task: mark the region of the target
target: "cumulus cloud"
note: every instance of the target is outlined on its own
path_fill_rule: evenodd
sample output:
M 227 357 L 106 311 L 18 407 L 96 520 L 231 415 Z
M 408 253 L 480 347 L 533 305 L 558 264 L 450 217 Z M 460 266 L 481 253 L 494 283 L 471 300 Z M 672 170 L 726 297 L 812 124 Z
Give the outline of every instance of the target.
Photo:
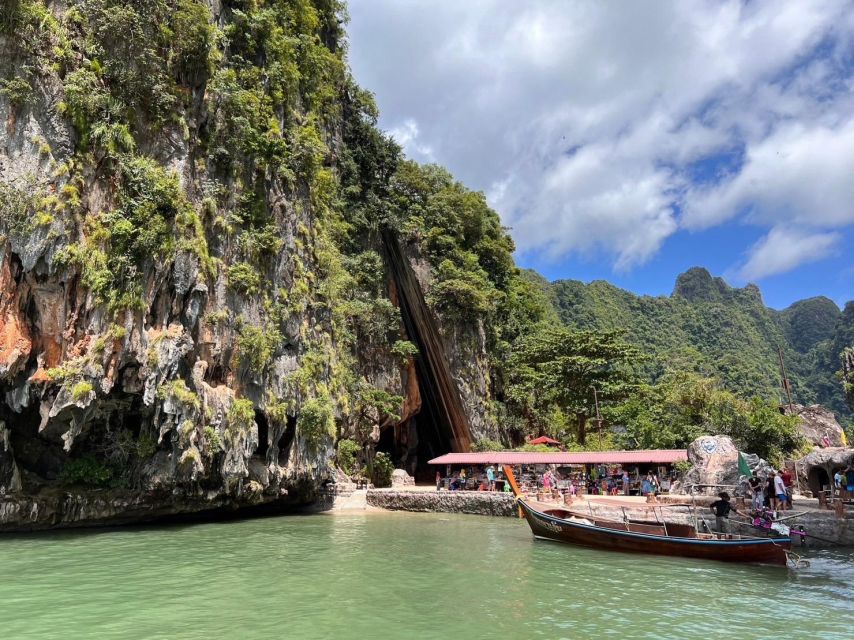
M 435 162 L 432 149 L 429 145 L 422 141 L 419 137 L 420 132 L 417 122 L 413 119 L 408 119 L 403 121 L 400 125 L 391 128 L 388 132 L 401 146 L 405 148 L 410 158 L 414 159 L 421 162 Z
M 426 0 L 351 0 L 351 61 L 357 80 L 377 93 L 383 124 L 415 159 L 442 162 L 469 186 L 483 190 L 513 234 L 520 251 L 559 258 L 569 254 L 609 255 L 616 270 L 644 263 L 679 227 L 706 228 L 737 217 L 768 228 L 784 223 L 824 231 L 852 223 L 850 171 L 854 157 L 854 89 L 851 60 L 854 55 L 854 15 L 847 0 L 800 2 L 687 0 L 673 3 L 468 0 L 461 2 Z M 704 163 L 723 155 L 731 160 L 704 169 Z
M 747 260 L 736 275 L 742 280 L 757 280 L 789 271 L 801 264 L 818 261 L 834 252 L 842 238 L 840 233 L 807 233 L 794 229 L 773 228 L 768 234 L 757 242 L 751 249 Z

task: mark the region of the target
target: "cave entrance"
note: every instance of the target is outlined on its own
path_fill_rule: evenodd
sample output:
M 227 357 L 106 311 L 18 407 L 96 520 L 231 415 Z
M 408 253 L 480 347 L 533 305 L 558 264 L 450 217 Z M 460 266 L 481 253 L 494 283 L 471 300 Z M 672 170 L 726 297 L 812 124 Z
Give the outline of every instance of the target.
M 830 477 L 827 471 L 822 467 L 818 466 L 814 466 L 808 470 L 808 485 L 814 496 L 818 496 L 820 491 L 830 488 Z
M 421 410 L 403 424 L 383 430 L 377 450 L 387 450 L 396 463 L 404 462 L 405 468 L 419 480 L 430 480 L 435 471 L 426 464 L 431 458 L 450 452 L 465 452 L 470 449 L 471 439 L 469 423 L 448 361 L 442 337 L 435 317 L 425 301 L 421 287 L 394 233 L 384 228 L 382 235 L 388 266 L 393 277 L 402 318 L 407 337 L 418 347 L 418 354 L 415 358 L 415 368 L 421 400 Z M 390 436 L 385 436 L 385 431 L 391 431 Z M 388 442 L 389 437 L 393 439 L 390 447 Z
M 258 456 L 263 460 L 266 459 L 266 455 L 269 447 L 269 426 L 266 414 L 262 411 L 255 409 L 255 420 L 258 430 L 258 446 L 254 454 Z

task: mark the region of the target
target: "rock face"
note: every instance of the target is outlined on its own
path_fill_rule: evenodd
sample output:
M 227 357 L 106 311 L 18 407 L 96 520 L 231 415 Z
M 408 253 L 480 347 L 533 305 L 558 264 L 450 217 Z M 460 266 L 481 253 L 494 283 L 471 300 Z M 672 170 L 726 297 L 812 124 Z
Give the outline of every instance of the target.
M 850 464 L 854 464 L 854 448 L 832 447 L 830 448 L 817 448 L 799 460 L 795 464 L 800 482 L 816 497 L 820 491 L 831 489 L 833 473 L 837 470 L 844 469 Z
M 785 410 L 787 415 L 797 415 L 799 419 L 798 428 L 806 439 L 811 443 L 818 446 L 826 446 L 823 441 L 826 437 L 830 447 L 841 447 L 843 431 L 833 412 L 820 405 L 805 405 L 794 404 L 791 409 L 787 406 Z
M 375 107 L 349 76 L 344 59 L 342 22 L 335 3 L 250 3 L 242 11 L 220 2 L 94 0 L 74 4 L 33 0 L 0 8 L 0 277 L 0 530 L 115 522 L 214 509 L 291 505 L 314 500 L 323 481 L 332 477 L 335 441 L 346 437 L 376 443 L 394 431 L 393 445 L 419 455 L 466 448 L 473 438 L 496 434 L 489 412 L 490 377 L 483 320 L 460 322 L 429 306 L 423 320 L 442 341 L 430 358 L 441 356 L 455 373 L 434 381 L 438 367 L 419 368 L 394 284 L 403 265 L 420 272 L 419 285 L 427 288 L 437 265 L 421 256 L 417 228 L 407 240 L 406 265 L 390 262 L 377 230 L 390 182 L 400 151 L 377 131 Z M 432 418 L 449 423 L 449 431 L 433 437 Z M 441 397 L 423 391 L 436 383 L 444 388 Z

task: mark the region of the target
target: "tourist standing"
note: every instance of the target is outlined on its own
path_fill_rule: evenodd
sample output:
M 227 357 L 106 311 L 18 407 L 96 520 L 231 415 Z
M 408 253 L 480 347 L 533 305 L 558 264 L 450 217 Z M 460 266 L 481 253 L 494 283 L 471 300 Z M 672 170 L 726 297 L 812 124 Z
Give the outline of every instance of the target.
M 778 473 L 774 475 L 773 485 L 774 483 L 774 492 L 778 505 L 779 510 L 783 511 L 787 509 L 787 494 L 785 485 L 781 473 Z
M 441 487 L 442 481 L 441 473 L 438 470 L 436 473 L 436 490 L 439 491 Z
M 789 509 L 791 509 L 793 504 L 793 481 L 792 473 L 785 466 L 781 471 L 781 477 L 785 486 L 788 506 Z
M 652 490 L 652 485 L 650 479 L 651 474 L 647 474 L 647 476 L 643 480 L 641 486 L 641 493 L 645 496 L 649 494 Z
M 627 496 L 629 495 L 630 485 L 630 479 L 627 470 L 623 469 L 622 476 L 622 484 L 623 494 Z
M 849 499 L 854 493 L 854 466 L 848 465 L 846 470 L 847 494 Z
M 748 517 L 732 505 L 729 494 L 725 492 L 718 493 L 719 499 L 710 505 L 711 511 L 715 514 L 716 520 L 716 527 L 718 532 L 724 534 L 729 533 L 728 521 L 730 511 L 733 511 L 740 515 Z
M 769 474 L 766 480 L 766 484 L 764 488 L 764 492 L 765 496 L 764 505 L 775 512 L 777 507 L 774 489 L 774 478 L 776 477 L 776 473 L 773 469 Z
M 751 494 L 752 504 L 752 508 L 757 511 L 761 511 L 764 504 L 764 499 L 761 481 L 754 474 L 749 478 L 748 482 Z
M 487 491 L 494 491 L 495 487 L 495 483 L 494 470 L 492 466 L 489 466 L 486 471 L 487 481 Z

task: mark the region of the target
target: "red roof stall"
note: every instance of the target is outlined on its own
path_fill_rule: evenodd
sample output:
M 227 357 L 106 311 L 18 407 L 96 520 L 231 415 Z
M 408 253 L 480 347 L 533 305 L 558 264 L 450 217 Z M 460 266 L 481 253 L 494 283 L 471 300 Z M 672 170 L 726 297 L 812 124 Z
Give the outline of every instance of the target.
M 529 441 L 528 444 L 535 445 L 539 445 L 543 444 L 548 445 L 558 445 L 561 443 L 558 441 L 550 438 L 546 436 L 541 436 Z
M 684 449 L 672 450 L 595 451 L 585 452 L 510 452 L 451 453 L 429 460 L 430 465 L 480 465 L 497 464 L 520 465 L 536 465 L 540 464 L 565 466 L 572 465 L 597 464 L 669 464 L 687 460 L 687 451 Z

